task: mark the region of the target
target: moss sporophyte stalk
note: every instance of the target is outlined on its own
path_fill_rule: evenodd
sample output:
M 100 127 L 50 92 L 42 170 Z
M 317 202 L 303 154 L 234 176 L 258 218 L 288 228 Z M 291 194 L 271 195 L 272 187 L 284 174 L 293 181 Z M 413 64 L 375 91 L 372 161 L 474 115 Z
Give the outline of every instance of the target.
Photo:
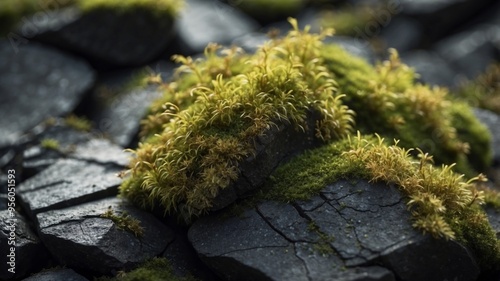
M 391 50 L 389 60 L 373 66 L 349 54 L 338 46 L 323 43 L 323 39 L 332 34 L 331 29 L 315 35 L 298 29 L 296 20 L 291 19 L 293 29 L 285 37 L 271 39 L 254 54 L 245 54 L 237 47 L 220 51 L 220 46 L 212 44 L 205 49 L 205 59 L 194 60 L 189 57 L 175 56 L 175 60 L 181 64 L 173 82 L 163 85 L 165 96 L 152 104 L 147 117 L 142 121 L 141 142 L 130 165 L 130 174 L 119 189 L 122 195 L 144 208 L 163 207 L 166 213 L 175 214 L 188 221 L 209 211 L 218 195 L 241 177 L 240 163 L 255 158 L 257 138 L 273 133 L 273 129 L 287 123 L 299 131 L 314 131 L 314 137 L 324 146 L 306 152 L 275 170 L 260 192 L 264 199 L 291 201 L 308 198 L 317 193 L 329 183 L 341 178 L 359 178 L 396 184 L 407 197 L 414 227 L 438 237 L 459 240 L 478 254 L 480 262 L 485 268 L 500 260 L 500 246 L 480 206 L 484 200 L 483 190 L 475 183 L 485 178 L 476 174 L 491 164 L 491 139 L 488 130 L 475 118 L 468 104 L 448 98 L 448 89 L 417 84 L 413 70 L 399 61 L 397 51 Z M 312 112 L 319 117 L 311 127 L 308 119 Z M 498 197 L 487 192 L 486 200 L 491 203 Z M 391 146 L 382 138 L 399 140 Z M 380 138 L 371 137 L 376 133 Z

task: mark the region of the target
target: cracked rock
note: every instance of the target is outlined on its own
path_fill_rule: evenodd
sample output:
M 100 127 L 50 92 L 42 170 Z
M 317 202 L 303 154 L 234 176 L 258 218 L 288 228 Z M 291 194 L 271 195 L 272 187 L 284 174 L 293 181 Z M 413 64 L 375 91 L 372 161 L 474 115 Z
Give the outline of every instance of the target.
M 48 258 L 48 253 L 34 232 L 30 228 L 25 218 L 15 211 L 12 213 L 7 210 L 0 212 L 0 251 L 2 254 L 0 258 L 0 280 L 13 280 L 21 278 L 32 272 L 40 269 L 45 265 L 44 263 Z M 31 262 L 34 256 L 38 258 L 38 263 Z M 16 251 L 10 251 L 13 246 Z
M 191 242 L 203 261 L 225 280 L 416 280 L 446 280 L 475 280 L 480 272 L 469 251 L 456 242 L 435 239 L 421 233 L 413 228 L 405 200 L 395 187 L 379 183 L 373 184 L 363 180 L 353 181 L 342 180 L 329 185 L 318 195 L 308 200 L 289 203 L 263 202 L 252 208 L 248 209 L 241 216 L 231 216 L 231 214 L 214 214 L 196 221 L 190 229 L 188 234 Z
M 23 170 L 27 177 L 37 174 L 56 162 L 60 159 L 65 158 L 75 159 L 98 163 L 105 165 L 113 165 L 124 168 L 128 165 L 130 158 L 130 154 L 124 151 L 122 147 L 112 143 L 110 141 L 92 133 L 80 131 L 65 125 L 63 120 L 56 120 L 54 125 L 40 125 L 33 130 L 33 144 L 26 147 L 23 153 Z M 44 148 L 41 143 L 48 139 L 56 140 L 59 146 L 55 149 Z
M 27 180 L 18 186 L 18 193 L 19 199 L 25 210 L 32 219 L 36 221 L 36 215 L 39 213 L 71 206 L 110 196 L 116 195 L 118 187 L 122 180 L 116 175 L 121 169 L 114 166 L 107 166 L 89 162 L 71 159 L 61 159 L 51 166 L 42 172 Z
M 93 70 L 83 61 L 47 47 L 33 43 L 21 45 L 12 44 L 6 40 L 0 40 L 0 73 L 3 73 L 0 77 L 0 111 L 3 116 L 0 120 L 0 127 L 2 131 L 0 138 L 0 148 L 18 143 L 23 134 L 50 116 L 60 116 L 72 111 L 82 99 L 84 94 L 93 86 L 95 78 Z
M 88 271 L 89 269 L 98 274 L 108 274 L 117 270 L 128 270 L 146 260 L 161 254 L 174 237 L 173 231 L 160 222 L 152 215 L 136 208 L 117 198 L 108 198 L 60 210 L 47 211 L 38 215 L 40 238 L 54 257 L 61 263 L 73 268 Z M 100 217 L 111 207 L 114 214 L 118 216 L 125 212 L 133 218 L 139 221 L 143 230 L 143 236 L 137 236 L 128 230 L 119 228 L 112 219 Z

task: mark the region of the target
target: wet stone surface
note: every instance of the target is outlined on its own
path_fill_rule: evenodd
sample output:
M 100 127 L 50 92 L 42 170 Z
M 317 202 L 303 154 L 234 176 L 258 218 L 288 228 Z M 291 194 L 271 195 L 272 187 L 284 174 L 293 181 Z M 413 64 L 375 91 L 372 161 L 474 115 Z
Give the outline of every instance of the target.
M 34 221 L 38 213 L 71 206 L 110 196 L 117 194 L 117 189 L 122 180 L 116 175 L 122 170 L 114 166 L 105 166 L 78 160 L 70 159 L 61 159 L 42 172 L 31 178 L 23 182 L 18 188 L 19 199 L 25 210 Z
M 94 72 L 87 63 L 80 59 L 65 54 L 55 49 L 34 43 L 14 46 L 6 40 L 0 40 L 0 73 L 3 73 L 0 77 L 0 111 L 3 116 L 0 120 L 0 127 L 2 131 L 0 138 L 0 148 L 19 143 L 22 134 L 34 127 L 50 116 L 58 116 L 66 114 L 74 110 L 85 94 L 94 84 L 95 76 Z
M 423 235 L 411 226 L 410 215 L 406 208 L 406 202 L 395 188 L 380 184 L 371 184 L 365 181 L 352 182 L 340 181 L 326 187 L 319 195 L 309 200 L 289 204 L 270 202 L 258 204 L 255 208 L 246 210 L 242 215 L 214 215 L 198 220 L 190 229 L 188 235 L 195 249 L 206 264 L 225 279 L 252 280 L 366 280 L 396 280 L 422 280 L 423 275 L 427 280 L 443 280 L 447 278 L 454 280 L 473 280 L 478 276 L 479 270 L 473 258 L 465 248 L 454 242 L 448 242 Z
M 64 209 L 45 212 L 37 215 L 39 226 L 40 238 L 54 257 L 61 263 L 73 268 L 104 274 L 108 274 L 118 270 L 129 269 L 146 260 L 161 254 L 172 241 L 174 236 L 172 230 L 156 219 L 153 215 L 129 205 L 125 201 L 112 197 Z M 110 207 L 114 214 L 119 216 L 125 213 L 139 221 L 143 231 L 142 235 L 137 236 L 129 230 L 120 228 L 112 219 L 101 217 Z
M 27 219 L 15 211 L 12 213 L 6 209 L 0 212 L 0 250 L 2 254 L 0 257 L 0 279 L 5 280 L 22 277 L 45 266 L 49 255 L 43 244 L 32 229 Z M 39 260 L 36 264 L 32 262 L 35 257 Z M 13 247 L 15 251 L 11 251 Z

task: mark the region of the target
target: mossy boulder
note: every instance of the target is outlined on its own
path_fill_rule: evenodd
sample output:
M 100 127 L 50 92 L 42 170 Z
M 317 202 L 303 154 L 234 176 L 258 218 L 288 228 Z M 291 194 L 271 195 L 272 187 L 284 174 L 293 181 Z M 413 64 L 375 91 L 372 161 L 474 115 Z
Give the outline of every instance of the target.
M 402 147 L 420 147 L 423 151 L 433 153 L 436 163 L 459 163 L 453 168 L 472 177 L 474 171 L 488 166 L 490 159 L 490 140 L 486 129 L 475 119 L 467 105 L 455 103 L 447 98 L 447 89 L 416 84 L 414 72 L 398 60 L 397 52 L 392 51 L 390 59 L 373 67 L 336 46 L 321 43 L 327 33 L 316 35 L 298 29 L 296 22 L 292 21 L 294 28 L 286 37 L 272 40 L 253 55 L 245 55 L 237 48 L 221 51 L 217 45 L 207 46 L 204 59 L 193 61 L 190 57 L 175 56 L 176 61 L 183 63 L 178 72 L 178 79 L 167 85 L 164 97 L 154 103 L 147 118 L 143 121 L 142 142 L 134 152 L 137 156 L 131 163 L 131 175 L 121 187 L 121 193 L 143 207 L 162 206 L 167 212 L 180 214 L 186 220 L 211 210 L 221 208 L 259 186 L 278 164 L 292 155 L 310 147 L 337 140 L 353 132 L 353 127 L 364 133 L 377 133 L 390 139 L 399 139 Z M 277 143 L 288 138 L 291 148 Z M 276 142 L 263 141 L 267 138 Z

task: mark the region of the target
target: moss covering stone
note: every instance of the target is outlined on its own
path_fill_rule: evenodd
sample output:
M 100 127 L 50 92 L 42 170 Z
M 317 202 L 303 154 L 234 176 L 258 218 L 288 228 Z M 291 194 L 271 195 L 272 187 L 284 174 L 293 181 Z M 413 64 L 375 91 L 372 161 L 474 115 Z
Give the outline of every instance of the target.
M 478 170 L 483 170 L 491 164 L 491 137 L 486 127 L 473 116 L 472 109 L 468 106 L 452 100 L 446 88 L 432 87 L 416 83 L 415 79 L 416 75 L 412 69 L 400 62 L 398 55 L 395 50 L 390 50 L 390 59 L 373 67 L 360 58 L 354 57 L 336 45 L 325 45 L 322 51 L 326 66 L 332 73 L 339 86 L 339 91 L 346 95 L 344 102 L 351 109 L 356 112 L 356 121 L 357 129 L 364 133 L 377 133 L 391 139 L 398 138 L 402 147 L 419 147 L 433 154 L 437 164 L 445 164 L 457 163 L 455 170 L 468 176 L 473 176 Z
M 314 129 L 317 138 L 326 141 L 348 135 L 352 125 L 352 112 L 340 103 L 341 96 L 336 94 L 333 81 L 318 57 L 321 40 L 326 34 L 314 35 L 299 30 L 294 22 L 295 29 L 285 38 L 274 41 L 263 47 L 246 63 L 250 65 L 249 70 L 239 75 L 217 74 L 215 81 L 201 75 L 207 71 L 200 69 L 188 58 L 180 58 L 184 64 L 197 78 L 199 83 L 185 91 L 196 99 L 184 109 L 176 105 L 187 98 L 181 98 L 175 103 L 170 102 L 163 105 L 164 110 L 160 117 L 162 122 L 154 121 L 155 116 L 150 116 L 145 123 L 162 125 L 154 130 L 161 130 L 160 134 L 145 133 L 147 137 L 135 152 L 137 156 L 131 165 L 132 177 L 126 180 L 120 189 L 121 193 L 143 207 L 152 207 L 158 201 L 166 211 L 180 213 L 184 219 L 199 215 L 210 209 L 215 197 L 239 177 L 238 163 L 256 153 L 256 138 L 264 135 L 280 124 L 289 123 L 299 130 L 306 130 L 308 113 L 315 112 L 320 116 Z
M 315 111 L 321 114 L 322 120 L 316 124 L 316 136 L 326 144 L 322 147 L 308 152 L 277 169 L 261 192 L 259 198 L 286 201 L 304 200 L 317 193 L 330 183 L 340 179 L 365 179 L 396 184 L 407 197 L 414 227 L 438 237 L 459 240 L 476 254 L 483 269 L 493 269 L 500 261 L 500 245 L 480 206 L 485 201 L 493 202 L 494 195 L 478 187 L 475 182 L 484 179 L 482 175 L 474 177 L 474 173 L 489 166 L 491 159 L 490 135 L 473 115 L 468 105 L 449 98 L 447 89 L 417 84 L 413 70 L 400 62 L 396 51 L 391 51 L 390 59 L 373 67 L 334 45 L 323 45 L 322 40 L 326 34 L 314 35 L 299 30 L 293 20 L 294 29 L 285 38 L 272 40 L 253 55 L 246 55 L 234 48 L 219 56 L 217 45 L 208 46 L 204 59 L 196 61 L 180 56 L 174 58 L 184 65 L 179 69 L 177 80 L 167 85 L 164 98 L 153 104 L 150 116 L 143 121 L 143 138 L 131 166 L 131 175 L 121 187 L 121 193 L 143 207 L 153 207 L 157 202 L 166 210 L 190 219 L 209 210 L 216 195 L 239 177 L 239 162 L 252 157 L 255 150 L 254 140 L 279 122 L 287 122 L 303 130 L 307 112 Z M 382 138 L 351 136 L 354 117 L 354 128 L 365 134 L 377 133 L 388 139 L 401 139 L 393 145 L 386 144 Z
M 401 148 L 396 140 L 394 145 L 387 144 L 382 138 L 366 137 L 359 134 L 356 137 L 345 139 L 305 153 L 278 168 L 269 179 L 265 189 L 258 195 L 262 199 L 289 202 L 307 199 L 318 193 L 328 184 L 343 178 L 352 180 L 358 178 L 395 184 L 407 198 L 408 208 L 413 217 L 413 226 L 436 237 L 458 240 L 474 252 L 483 270 L 499 269 L 500 261 L 500 243 L 484 212 L 479 206 L 484 203 L 485 197 L 480 183 L 486 179 L 483 175 L 467 180 L 463 176 L 452 171 L 452 165 L 437 167 L 432 164 L 432 156 L 417 149 L 418 154 L 416 158 L 411 156 L 412 149 Z M 487 196 L 491 201 L 494 192 L 490 190 Z

